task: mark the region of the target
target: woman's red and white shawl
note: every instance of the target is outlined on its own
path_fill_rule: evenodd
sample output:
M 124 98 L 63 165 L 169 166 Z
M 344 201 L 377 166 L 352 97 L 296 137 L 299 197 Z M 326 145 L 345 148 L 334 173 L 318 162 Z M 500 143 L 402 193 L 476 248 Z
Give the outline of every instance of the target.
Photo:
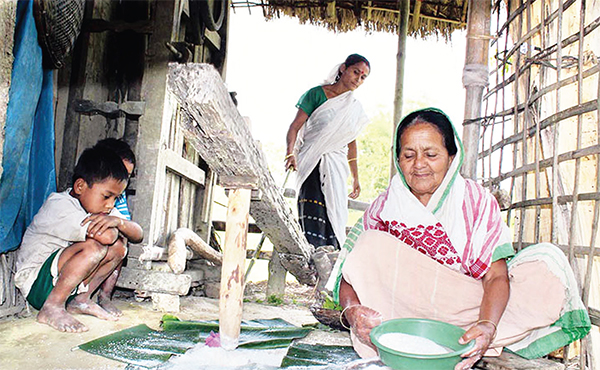
M 510 242 L 510 234 L 507 226 L 503 221 L 495 198 L 482 187 L 473 181 L 464 179 L 457 172 L 458 163 L 453 163 L 444 180 L 426 207 L 412 194 L 400 175 L 395 175 L 388 189 L 377 198 L 363 215 L 364 230 L 372 229 L 384 231 L 393 235 L 409 246 L 428 256 L 443 265 L 478 279 L 482 278 L 491 266 L 494 249 L 498 246 Z M 454 162 L 460 161 L 457 155 Z

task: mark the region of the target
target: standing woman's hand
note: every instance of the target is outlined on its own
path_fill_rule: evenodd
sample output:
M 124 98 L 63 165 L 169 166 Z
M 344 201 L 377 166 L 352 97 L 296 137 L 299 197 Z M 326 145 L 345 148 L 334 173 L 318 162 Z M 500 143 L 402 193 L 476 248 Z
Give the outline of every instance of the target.
M 354 178 L 353 181 L 353 188 L 352 192 L 348 195 L 351 199 L 355 199 L 359 197 L 361 190 L 361 189 L 358 178 Z
M 347 153 L 348 160 L 348 164 L 353 181 L 352 188 L 353 186 L 352 192 L 348 196 L 352 199 L 356 199 L 360 194 L 361 190 L 359 182 L 358 167 L 358 152 L 356 140 L 354 140 L 348 144 L 348 155 Z
M 288 154 L 285 158 L 285 169 L 288 170 L 296 171 L 297 167 L 295 154 L 294 156 L 293 152 L 292 154 Z
M 297 137 L 299 131 L 307 120 L 309 116 L 303 110 L 299 108 L 297 112 L 296 116 L 290 126 L 286 135 L 286 155 L 284 159 L 285 161 L 285 169 L 290 170 L 297 171 L 297 165 L 296 158 L 294 154 L 294 148 Z

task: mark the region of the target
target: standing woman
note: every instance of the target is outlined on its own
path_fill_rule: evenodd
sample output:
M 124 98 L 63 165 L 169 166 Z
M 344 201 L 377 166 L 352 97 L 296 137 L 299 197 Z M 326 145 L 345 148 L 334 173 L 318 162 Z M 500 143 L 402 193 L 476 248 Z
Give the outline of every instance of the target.
M 297 104 L 298 111 L 287 133 L 286 169 L 298 170 L 297 179 L 299 188 L 298 201 L 299 222 L 309 243 L 316 247 L 324 245 L 332 245 L 339 249 L 346 239 L 345 229 L 348 216 L 347 197 L 354 199 L 360 195 L 360 188 L 358 176 L 356 139 L 361 129 L 368 123 L 368 119 L 361 105 L 353 95 L 353 91 L 361 85 L 370 73 L 370 62 L 359 54 L 352 54 L 336 69 L 332 79 L 307 91 L 300 99 Z M 350 173 L 354 181 L 352 192 L 347 195 L 346 181 Z

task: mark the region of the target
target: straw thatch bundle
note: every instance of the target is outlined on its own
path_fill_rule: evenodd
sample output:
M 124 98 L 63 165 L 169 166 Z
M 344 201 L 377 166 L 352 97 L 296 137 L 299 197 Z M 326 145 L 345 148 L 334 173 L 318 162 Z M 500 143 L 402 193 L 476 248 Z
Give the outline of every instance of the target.
M 308 23 L 324 27 L 337 32 L 346 32 L 362 27 L 366 32 L 380 31 L 398 33 L 398 24 L 399 4 L 397 0 L 384 0 L 378 1 L 354 0 L 263 0 L 265 17 L 269 19 L 285 16 L 298 18 L 301 23 Z M 410 0 L 409 36 L 425 38 L 431 36 L 441 37 L 450 41 L 452 31 L 465 28 L 467 19 L 467 0 Z

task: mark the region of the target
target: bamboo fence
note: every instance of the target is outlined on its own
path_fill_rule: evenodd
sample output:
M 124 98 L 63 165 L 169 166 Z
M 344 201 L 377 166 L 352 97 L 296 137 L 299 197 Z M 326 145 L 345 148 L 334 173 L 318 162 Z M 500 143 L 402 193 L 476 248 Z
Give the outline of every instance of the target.
M 507 2 L 494 0 L 492 7 L 490 55 L 490 83 L 483 99 L 482 117 L 477 120 L 481 126 L 478 155 L 477 176 L 491 191 L 511 199 L 504 208 L 506 219 L 514 234 L 514 247 L 518 250 L 539 242 L 552 242 L 565 252 L 579 280 L 582 298 L 589 310 L 595 326 L 600 322 L 597 309 L 600 304 L 598 230 L 600 214 L 600 140 L 599 103 L 600 85 L 598 56 L 600 52 L 600 5 L 593 1 L 577 0 L 523 0 Z M 583 340 L 580 359 L 580 369 L 593 368 L 592 354 L 599 351 L 592 346 L 592 335 Z

